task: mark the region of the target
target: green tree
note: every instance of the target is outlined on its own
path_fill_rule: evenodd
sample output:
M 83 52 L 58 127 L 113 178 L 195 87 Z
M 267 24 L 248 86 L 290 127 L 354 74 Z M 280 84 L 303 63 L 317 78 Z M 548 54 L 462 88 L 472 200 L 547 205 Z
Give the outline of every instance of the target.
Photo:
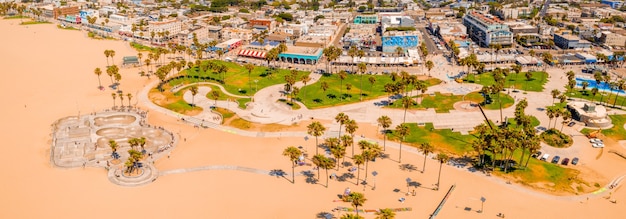
M 290 146 L 283 151 L 282 155 L 288 157 L 291 162 L 292 166 L 292 184 L 296 183 L 295 182 L 295 167 L 298 160 L 302 153 L 298 148 L 291 146 Z
M 342 70 L 337 74 L 340 80 L 340 92 L 343 97 L 343 80 L 346 79 L 347 75 L 348 74 L 344 71 Z M 342 97 L 341 99 L 343 99 Z
M 357 154 L 352 157 L 352 159 L 355 165 L 357 165 L 357 172 L 356 185 L 359 185 L 360 171 L 360 166 L 364 164 L 365 160 L 363 155 Z
M 440 162 L 440 166 L 439 170 L 438 179 L 436 186 L 436 190 L 439 190 L 440 186 L 440 179 L 442 166 L 443 164 L 448 162 L 450 158 L 447 154 L 442 153 L 438 153 L 440 154 L 437 154 L 436 159 Z
M 254 69 L 256 67 L 252 64 L 248 63 L 249 64 L 245 64 L 244 67 L 248 72 L 248 78 L 249 82 L 248 80 L 249 88 L 250 92 L 252 92 L 251 84 L 252 80 L 251 77 L 251 73 Z
M 345 128 L 346 132 L 350 134 L 350 135 L 353 140 L 356 131 L 359 127 L 358 128 L 358 123 L 356 123 L 356 121 L 352 119 L 350 119 L 345 122 Z M 350 156 L 354 156 L 354 146 L 353 144 L 349 146 L 352 146 L 352 155 Z
M 424 159 L 423 168 L 421 172 L 424 173 L 425 171 L 425 166 L 427 157 L 429 154 L 434 152 L 434 148 L 430 143 L 426 142 L 419 144 L 419 149 L 423 151 L 422 152 L 424 155 Z
M 310 135 L 315 137 L 316 143 L 315 142 L 316 156 L 318 153 L 318 148 L 319 146 L 318 141 L 318 137 L 322 136 L 324 132 L 326 129 L 320 122 L 316 121 L 313 122 L 307 126 L 307 133 Z
M 386 150 L 386 138 L 389 126 L 390 127 L 392 123 L 392 122 L 389 116 L 383 115 L 377 119 L 378 125 L 383 128 L 383 135 L 384 141 L 383 150 Z
M 212 90 L 210 93 L 210 94 L 212 98 L 215 102 L 214 105 L 218 104 L 217 103 L 217 98 L 218 100 L 220 96 L 220 92 L 216 90 Z
M 358 207 L 365 205 L 364 204 L 367 200 L 363 194 L 358 192 L 351 192 L 348 197 L 348 199 L 352 206 L 355 207 L 357 217 L 359 214 Z
M 416 102 L 411 98 L 407 96 L 403 96 L 405 97 L 402 97 L 402 105 L 404 109 L 403 123 L 406 122 L 406 115 L 408 108 Z
M 395 133 L 400 139 L 399 152 L 399 157 L 398 162 L 401 163 L 402 145 L 403 142 L 406 135 L 407 137 L 408 133 L 409 135 L 410 129 L 405 123 L 399 124 L 401 125 L 396 126 Z
M 379 209 L 379 211 L 374 214 L 376 214 L 376 218 L 374 219 L 394 219 L 396 214 L 393 210 L 389 208 L 384 208 L 386 209 Z
M 430 73 L 431 69 L 434 67 L 434 63 L 430 60 L 428 60 L 425 64 L 426 68 L 428 69 L 429 75 L 430 76 L 431 76 Z
M 319 155 L 315 155 L 312 159 L 312 162 L 319 168 L 325 169 L 326 175 L 326 183 L 325 187 L 328 188 L 328 177 L 329 179 L 328 173 L 328 169 L 330 169 L 334 168 L 336 164 L 334 160 L 331 159 L 324 156 L 325 155 L 317 154 Z M 319 175 L 318 173 L 318 177 L 319 179 Z
M 364 74 L 367 70 L 367 66 L 366 64 L 361 62 L 357 65 L 358 69 L 358 70 L 361 74 L 360 79 L 360 88 L 359 86 L 360 94 L 360 101 L 362 101 L 363 97 L 363 83 L 362 85 L 363 80 L 363 76 Z M 358 50 L 361 51 L 363 50 Z
M 195 96 L 198 92 L 198 89 L 197 85 L 194 85 L 190 87 L 190 91 L 192 95 L 192 104 L 190 105 L 195 106 Z
M 341 135 L 341 129 L 344 124 L 349 120 L 349 116 L 342 112 L 338 114 L 337 114 L 335 118 L 335 121 L 340 124 L 339 129 L 338 137 L 342 136 Z

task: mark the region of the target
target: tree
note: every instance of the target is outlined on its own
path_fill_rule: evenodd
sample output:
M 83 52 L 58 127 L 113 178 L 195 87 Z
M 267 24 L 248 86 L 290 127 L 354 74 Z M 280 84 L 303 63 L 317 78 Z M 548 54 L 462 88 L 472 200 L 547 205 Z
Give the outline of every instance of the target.
M 190 105 L 195 106 L 194 101 L 195 103 L 195 96 L 198 92 L 198 88 L 197 85 L 193 85 L 190 87 L 190 91 L 192 95 L 192 104 Z
M 428 60 L 425 64 L 426 68 L 428 69 L 429 75 L 430 77 L 430 72 L 433 67 L 434 67 L 434 63 L 430 60 Z
M 440 180 L 442 165 L 443 163 L 447 163 L 449 160 L 450 159 L 448 155 L 443 153 L 439 153 L 438 155 L 437 153 L 436 159 L 440 162 L 440 166 L 439 170 L 438 179 L 436 186 L 436 190 L 438 190 L 440 186 Z
M 346 214 L 341 216 L 340 219 L 363 219 L 363 217 L 361 216 L 356 215 L 348 213 Z
M 250 93 L 252 91 L 251 84 L 252 80 L 251 79 L 251 73 L 254 69 L 256 67 L 252 64 L 248 63 L 249 64 L 245 64 L 244 67 L 247 71 L 248 69 L 248 76 L 249 82 L 248 80 L 249 86 Z
M 363 155 L 357 154 L 358 155 L 353 155 L 352 160 L 353 160 L 355 165 L 357 165 L 357 172 L 356 185 L 359 185 L 360 171 L 360 165 L 363 165 L 365 161 Z
M 374 76 L 370 76 L 368 79 L 370 83 L 370 94 L 372 91 L 374 83 L 375 85 L 376 79 Z
M 363 205 L 367 200 L 363 194 L 361 193 L 355 192 L 351 192 L 348 197 L 348 199 L 352 206 L 355 207 L 357 217 L 359 212 L 358 210 L 358 207 L 363 206 Z
M 386 209 L 379 209 L 379 211 L 375 213 L 377 217 L 374 219 L 394 219 L 396 214 L 395 213 L 392 209 L 388 208 L 384 208 Z
M 128 100 L 128 105 L 130 108 L 131 104 L 131 100 L 133 96 L 131 93 L 127 93 L 126 95 Z
M 367 66 L 366 64 L 361 62 L 357 65 L 358 69 L 358 70 L 361 74 L 360 79 L 360 88 L 359 86 L 360 94 L 360 101 L 362 101 L 363 97 L 363 86 L 362 84 L 363 80 L 363 76 L 364 74 L 367 70 Z M 358 50 L 361 51 L 363 50 Z
M 319 146 L 318 141 L 318 137 L 323 135 L 323 134 L 326 129 L 320 122 L 316 121 L 313 122 L 307 126 L 308 130 L 307 133 L 310 135 L 314 136 L 316 141 L 315 146 L 316 152 L 316 156 L 318 153 L 318 148 Z
M 342 112 L 337 115 L 336 114 L 335 121 L 338 122 L 340 124 L 339 129 L 338 137 L 342 136 L 341 135 L 341 129 L 342 125 L 344 125 L 349 119 L 348 115 L 346 115 L 346 114 Z
M 419 149 L 423 151 L 422 152 L 424 155 L 424 159 L 423 168 L 421 172 L 424 173 L 425 171 L 425 167 L 427 156 L 434 151 L 434 148 L 430 143 L 426 142 L 420 144 Z
M 398 57 L 399 57 L 404 54 L 404 50 L 403 48 L 398 46 L 397 48 L 396 46 L 395 52 Z M 397 69 L 395 70 L 398 71 L 399 69 L 399 65 L 396 65 Z
M 328 83 L 325 81 L 324 81 L 320 83 L 320 86 L 321 88 L 324 92 L 325 93 L 329 87 Z
M 100 80 L 100 76 L 102 73 L 101 69 L 100 68 L 96 68 L 94 71 L 94 75 L 95 73 L 98 77 L 99 86 L 97 87 L 100 89 L 102 89 L 101 81 Z
M 404 109 L 403 123 L 406 122 L 406 113 L 409 107 L 415 103 L 415 101 L 411 98 L 407 96 L 403 96 L 405 97 L 402 97 L 402 105 Z
M 106 58 L 107 66 L 108 67 L 109 66 L 109 62 L 108 59 L 110 56 L 110 50 L 104 50 L 104 54 Z
M 115 101 L 117 96 L 116 93 L 112 93 L 111 96 L 112 96 L 114 105 L 113 106 L 115 109 Z
M 358 124 L 352 119 L 350 119 L 345 122 L 345 129 L 347 133 L 349 133 L 352 139 L 354 138 L 354 135 L 356 131 L 358 128 Z M 353 143 L 350 144 L 353 144 L 349 146 L 352 146 L 352 156 L 354 156 L 354 150 Z
M 301 78 L 301 82 L 305 85 L 303 86 L 307 86 L 307 84 L 311 79 L 308 75 L 303 75 Z M 303 97 L 304 95 L 303 100 L 307 99 L 306 98 L 306 93 L 303 93 Z
M 399 156 L 398 162 L 401 163 L 402 145 L 403 142 L 406 135 L 407 136 L 409 134 L 410 128 L 405 123 L 399 124 L 401 125 L 396 126 L 395 133 L 400 139 Z
M 554 104 L 555 99 L 559 96 L 560 92 L 558 89 L 553 89 L 551 92 L 551 94 L 553 98 L 553 103 L 551 104 Z
M 377 157 L 381 155 L 382 151 L 378 144 L 374 143 L 374 144 L 364 140 L 360 140 L 358 144 L 359 144 L 360 148 L 363 152 L 361 153 L 365 160 L 366 173 L 368 172 L 368 167 L 369 161 L 373 160 Z M 367 180 L 367 174 L 366 174 L 364 180 Z
M 388 116 L 384 115 L 377 119 L 378 125 L 382 127 L 384 135 L 383 133 L 384 141 L 383 150 L 386 150 L 386 138 L 388 130 L 387 130 L 391 125 L 392 121 L 391 120 Z
M 327 144 L 328 147 L 331 154 L 335 159 L 336 162 L 339 163 L 341 159 L 345 157 L 346 153 L 346 148 L 348 144 L 348 143 L 352 141 L 352 137 L 348 135 L 344 135 L 343 137 L 342 135 L 342 140 L 343 144 L 334 143 L 332 144 Z M 339 170 L 339 165 L 337 165 L 337 170 Z
M 343 96 L 342 88 L 343 90 L 343 84 L 342 84 L 344 79 L 347 77 L 347 73 L 344 71 L 342 70 L 337 74 L 340 80 L 340 92 Z
M 295 182 L 295 169 L 296 163 L 301 155 L 302 155 L 302 151 L 301 151 L 297 148 L 293 146 L 290 146 L 283 151 L 282 155 L 288 157 L 291 162 L 292 166 L 292 184 L 296 183 Z
M 317 154 L 319 155 L 315 155 L 312 159 L 312 162 L 319 168 L 325 169 L 326 175 L 326 183 L 325 187 L 328 188 L 328 169 L 330 169 L 334 168 L 336 164 L 335 161 L 329 158 L 328 158 L 321 154 Z M 319 175 L 318 173 L 318 177 L 319 179 Z
M 581 85 L 582 85 L 582 89 L 585 94 L 587 93 L 586 89 L 588 88 L 589 84 L 587 81 L 583 81 Z
M 592 104 L 594 101 L 595 97 L 599 91 L 597 87 L 594 87 L 594 89 L 593 87 L 591 91 L 592 95 Z
M 358 55 L 357 54 L 358 49 L 354 45 L 350 47 L 347 53 L 351 58 L 351 73 L 354 73 L 354 57 Z
M 210 93 L 210 94 L 212 98 L 215 102 L 215 105 L 218 103 L 216 102 L 217 100 L 220 96 L 220 92 L 216 90 L 212 90 Z
M 117 155 L 117 151 L 116 153 L 118 147 L 119 147 L 116 141 L 114 140 L 109 140 L 109 145 L 112 150 L 112 156 L 114 159 L 118 159 L 119 155 Z

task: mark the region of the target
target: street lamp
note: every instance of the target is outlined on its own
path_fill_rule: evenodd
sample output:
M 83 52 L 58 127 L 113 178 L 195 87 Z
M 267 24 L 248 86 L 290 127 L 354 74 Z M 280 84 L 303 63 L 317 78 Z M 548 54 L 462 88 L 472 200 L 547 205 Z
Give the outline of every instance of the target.
M 407 186 L 407 191 L 406 195 L 408 196 L 410 193 L 410 187 L 409 189 L 410 185 L 410 184 L 412 180 L 411 178 L 406 178 Z
M 376 188 L 376 176 L 378 175 L 377 171 L 373 171 L 372 173 L 373 177 L 373 185 L 372 190 L 375 190 Z

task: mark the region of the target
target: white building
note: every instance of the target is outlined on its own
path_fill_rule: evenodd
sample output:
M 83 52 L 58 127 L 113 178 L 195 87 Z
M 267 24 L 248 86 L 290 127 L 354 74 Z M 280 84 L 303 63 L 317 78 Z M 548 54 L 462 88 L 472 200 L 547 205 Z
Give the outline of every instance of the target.
M 157 21 L 149 21 L 148 24 L 148 28 L 147 32 L 149 33 L 153 32 L 157 33 L 161 32 L 170 34 L 167 37 L 175 35 L 181 32 L 182 26 L 181 22 L 176 20 L 177 19 L 169 19 L 171 20 Z

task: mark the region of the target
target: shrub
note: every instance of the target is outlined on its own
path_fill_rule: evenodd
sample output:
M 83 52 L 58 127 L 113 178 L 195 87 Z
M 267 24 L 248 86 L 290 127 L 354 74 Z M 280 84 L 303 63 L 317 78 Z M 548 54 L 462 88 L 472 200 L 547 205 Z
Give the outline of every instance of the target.
M 552 128 L 553 129 L 546 130 L 545 132 L 541 133 L 540 138 L 547 144 L 551 146 L 559 148 L 563 148 L 568 147 L 572 145 L 573 141 L 570 136 L 567 135 L 556 129 Z

